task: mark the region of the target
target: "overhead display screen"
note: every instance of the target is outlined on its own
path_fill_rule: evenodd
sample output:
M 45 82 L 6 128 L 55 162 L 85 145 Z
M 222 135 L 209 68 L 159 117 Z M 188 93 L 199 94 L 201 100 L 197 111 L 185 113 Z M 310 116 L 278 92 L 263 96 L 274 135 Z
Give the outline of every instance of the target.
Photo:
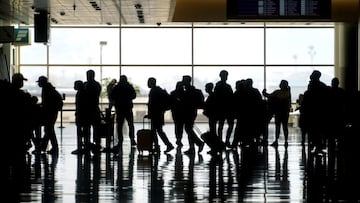
M 227 0 L 227 18 L 230 20 L 253 19 L 257 19 L 261 20 L 266 19 L 293 20 L 300 19 L 310 19 L 327 20 L 331 19 L 331 0 Z

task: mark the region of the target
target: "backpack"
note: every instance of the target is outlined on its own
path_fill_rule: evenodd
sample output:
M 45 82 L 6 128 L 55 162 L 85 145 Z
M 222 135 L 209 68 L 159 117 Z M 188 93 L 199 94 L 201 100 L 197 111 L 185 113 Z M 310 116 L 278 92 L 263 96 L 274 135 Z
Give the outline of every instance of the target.
M 55 106 L 57 110 L 61 110 L 63 106 L 63 100 L 62 96 L 58 91 L 54 89 L 54 106 Z
M 162 110 L 166 111 L 171 109 L 172 104 L 171 100 L 171 96 L 170 95 L 165 89 L 161 89 L 161 104 Z

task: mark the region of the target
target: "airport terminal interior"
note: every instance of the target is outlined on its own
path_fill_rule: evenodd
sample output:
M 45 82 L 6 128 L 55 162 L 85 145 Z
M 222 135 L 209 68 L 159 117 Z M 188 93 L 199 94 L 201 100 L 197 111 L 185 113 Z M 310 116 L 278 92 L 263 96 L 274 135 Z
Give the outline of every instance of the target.
M 0 0 L 0 80 L 12 82 L 12 75 L 20 72 L 25 79 L 22 90 L 42 102 L 42 94 L 38 82 L 40 76 L 45 76 L 62 96 L 64 106 L 60 110 L 54 127 L 59 146 L 59 154 L 34 153 L 34 145 L 29 146 L 26 156 L 26 163 L 21 166 L 20 173 L 10 164 L 1 168 L 1 198 L 4 202 L 61 203 L 98 202 L 102 203 L 129 202 L 280 202 L 298 203 L 337 202 L 360 202 L 359 131 L 359 91 L 360 87 L 359 56 L 359 24 L 360 2 L 355 0 L 151 0 Z M 99 99 L 99 107 L 105 116 L 109 103 L 107 84 L 125 75 L 136 91 L 133 110 L 135 125 L 135 135 L 140 129 L 150 129 L 149 120 L 143 118 L 148 112 L 147 106 L 149 95 L 148 78 L 155 77 L 159 86 L 171 93 L 184 75 L 192 76 L 191 84 L 202 91 L 205 100 L 209 95 L 204 88 L 207 83 L 215 84 L 220 80 L 219 73 L 224 69 L 229 73 L 227 82 L 235 92 L 237 81 L 251 79 L 255 88 L 269 93 L 278 89 L 281 80 L 287 80 L 291 91 L 291 109 L 288 121 L 289 135 L 286 143 L 282 129 L 277 145 L 270 145 L 275 139 L 275 123 L 272 117 L 266 131 L 255 144 L 240 144 L 235 147 L 227 147 L 214 155 L 207 143 L 200 152 L 184 153 L 189 147 L 188 135 L 184 130 L 181 147 L 176 144 L 175 128 L 171 111 L 165 111 L 164 131 L 175 148 L 165 154 L 166 145 L 160 140 L 160 153 L 142 151 L 131 143 L 126 122 L 123 129 L 124 141 L 119 151 L 106 150 L 119 143 L 116 119 L 101 137 L 101 149 L 96 152 L 76 154 L 72 153 L 77 147 L 77 130 L 75 122 L 76 98 L 75 81 L 87 81 L 87 70 L 93 70 L 102 89 Z M 351 107 L 346 110 L 352 116 L 343 123 L 342 131 L 332 136 L 333 123 L 326 123 L 321 150 L 315 149 L 307 134 L 304 138 L 300 121 L 300 98 L 308 89 L 313 71 L 321 71 L 320 81 L 331 87 L 333 78 L 338 78 L 340 87 L 349 92 Z M 202 109 L 198 109 L 194 129 L 199 137 L 209 131 L 208 119 Z M 15 117 L 6 106 L 0 106 L 0 122 Z M 1 136 L 13 136 L 8 127 L 0 124 Z M 8 159 L 8 150 L 1 150 L 1 160 Z M 0 104 L 8 104 L 6 98 L 2 97 Z M 228 125 L 226 121 L 222 134 L 226 134 Z M 230 136 L 231 141 L 235 136 L 235 129 Z M 114 109 L 110 115 L 116 116 Z M 44 136 L 44 126 L 40 132 Z M 333 109 L 326 109 L 326 114 Z

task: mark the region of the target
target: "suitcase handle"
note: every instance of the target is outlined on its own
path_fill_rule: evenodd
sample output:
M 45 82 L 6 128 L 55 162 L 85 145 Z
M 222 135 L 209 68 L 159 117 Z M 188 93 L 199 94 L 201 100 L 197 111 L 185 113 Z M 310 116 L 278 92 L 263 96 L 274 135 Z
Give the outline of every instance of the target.
M 145 119 L 148 119 L 149 127 L 150 125 L 150 117 L 149 119 L 148 115 L 144 115 L 143 120 L 143 129 L 145 129 Z

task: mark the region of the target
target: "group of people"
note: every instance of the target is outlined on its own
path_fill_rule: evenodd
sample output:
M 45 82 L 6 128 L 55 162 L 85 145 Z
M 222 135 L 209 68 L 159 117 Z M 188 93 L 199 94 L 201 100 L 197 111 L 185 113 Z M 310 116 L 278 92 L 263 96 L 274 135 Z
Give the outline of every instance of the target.
M 269 93 L 264 90 L 261 95 L 260 91 L 252 86 L 252 79 L 240 80 L 236 82 L 236 89 L 234 92 L 231 85 L 227 83 L 228 73 L 225 69 L 219 72 L 220 79 L 216 84 L 208 83 L 204 86 L 208 96 L 205 98 L 201 90 L 192 85 L 192 78 L 188 75 L 184 75 L 181 81 L 178 81 L 174 90 L 168 93 L 162 88 L 157 85 L 154 77 L 148 78 L 148 86 L 150 90 L 148 97 L 148 111 L 146 117 L 150 119 L 151 123 L 151 130 L 154 146 L 154 152 L 160 152 L 158 140 L 158 135 L 166 146 L 165 153 L 174 149 L 174 145 L 171 143 L 163 129 L 164 121 L 164 113 L 170 109 L 174 121 L 176 144 L 179 148 L 183 146 L 182 138 L 185 130 L 188 137 L 189 149 L 184 152 L 186 154 L 194 154 L 196 145 L 198 148 L 198 153 L 202 151 L 206 142 L 211 148 L 210 153 L 217 153 L 226 147 L 235 149 L 238 145 L 251 145 L 255 143 L 265 142 L 267 138 L 267 125 L 275 114 L 276 132 L 276 139 L 272 145 L 277 146 L 278 139 L 280 134 L 280 126 L 282 125 L 285 136 L 286 144 L 288 135 L 287 123 L 291 106 L 291 99 L 290 88 L 286 80 L 281 81 L 279 90 Z M 119 137 L 119 144 L 112 148 L 112 152 L 116 152 L 122 144 L 123 136 L 122 131 L 125 118 L 129 126 L 129 137 L 131 141 L 131 145 L 136 146 L 134 130 L 133 113 L 133 105 L 132 101 L 137 97 L 134 88 L 127 80 L 126 75 L 121 75 L 119 83 L 115 84 L 109 83 L 112 87 L 108 87 L 109 100 L 115 107 L 118 126 L 117 130 Z M 198 128 L 195 126 L 195 122 L 199 108 L 203 110 L 203 114 L 208 118 L 209 130 L 205 134 L 209 136 L 200 137 Z M 227 123 L 225 140 L 222 135 L 224 130 L 225 122 Z M 269 99 L 267 103 L 263 98 L 263 96 Z M 168 94 L 169 100 L 163 95 Z M 233 139 L 231 138 L 235 127 Z
M 289 132 L 288 127 L 289 115 L 292 110 L 291 91 L 288 81 L 281 80 L 277 89 L 270 93 L 265 89 L 261 92 L 253 86 L 253 81 L 249 78 L 236 81 L 235 90 L 227 83 L 228 73 L 225 69 L 219 72 L 220 80 L 214 84 L 210 82 L 205 85 L 205 91 L 209 95 L 205 98 L 201 90 L 192 85 L 192 76 L 184 75 L 181 81 L 177 82 L 174 90 L 169 93 L 170 103 L 163 95 L 163 89 L 156 85 L 156 79 L 152 77 L 148 78 L 149 95 L 147 116 L 151 121 L 151 132 L 154 144 L 154 152 L 160 152 L 158 135 L 166 147 L 165 154 L 175 148 L 163 130 L 164 120 L 164 114 L 167 110 L 171 111 L 175 127 L 174 131 L 177 147 L 183 146 L 182 140 L 184 130 L 188 136 L 189 148 L 184 154 L 194 154 L 196 145 L 199 153 L 202 151 L 205 143 L 212 147 L 210 153 L 217 153 L 226 147 L 232 149 L 236 149 L 238 145 L 247 146 L 262 144 L 267 145 L 268 141 L 268 125 L 273 118 L 275 125 L 275 139 L 270 146 L 278 147 L 281 129 L 284 135 L 284 146 L 288 145 Z M 338 137 L 344 129 L 347 121 L 346 117 L 350 107 L 347 93 L 339 87 L 339 78 L 333 78 L 331 88 L 320 81 L 321 73 L 316 70 L 310 75 L 308 88 L 301 97 L 298 108 L 300 112 L 300 126 L 303 134 L 302 143 L 304 143 L 307 134 L 309 143 L 314 149 L 322 149 L 325 142 L 331 142 L 328 137 Z M 118 119 L 118 132 L 122 141 L 122 126 L 125 117 L 129 125 L 129 136 L 132 145 L 136 146 L 134 131 L 132 109 L 133 105 L 132 100 L 136 98 L 136 94 L 132 85 L 127 82 L 126 76 L 119 77 L 123 82 L 115 85 L 110 97 L 113 101 Z M 203 109 L 203 113 L 208 119 L 209 129 L 205 136 L 200 136 L 195 125 L 198 109 Z M 226 121 L 227 129 L 223 130 Z M 115 89 L 121 89 L 120 86 L 124 86 L 121 91 Z M 225 136 L 223 139 L 223 131 L 225 131 Z
M 27 160 L 26 155 L 31 147 L 34 146 L 35 150 L 32 152 L 37 154 L 46 153 L 58 156 L 59 148 L 54 128 L 55 123 L 57 118 L 58 112 L 63 106 L 63 97 L 49 81 L 46 76 L 40 76 L 37 81 L 39 87 L 42 88 L 41 97 L 41 103 L 38 102 L 38 98 L 23 90 L 24 81 L 28 80 L 20 73 L 16 73 L 12 75 L 11 82 L 6 80 L 0 80 L 0 90 L 2 97 L 0 104 L 1 112 L 0 117 L 1 133 L 4 146 L 0 149 L 1 159 L 3 164 L 1 170 L 5 169 L 0 174 L 8 175 L 12 174 L 15 177 L 22 177 Z M 44 126 L 44 134 L 41 136 L 41 127 Z
M 243 79 L 236 82 L 234 91 L 227 81 L 228 73 L 225 69 L 219 72 L 219 81 L 214 84 L 210 82 L 205 85 L 205 91 L 209 95 L 205 98 L 201 90 L 192 85 L 192 78 L 188 75 L 184 75 L 181 81 L 177 81 L 175 90 L 168 93 L 162 88 L 158 86 L 154 77 L 148 78 L 148 86 L 150 90 L 147 103 L 148 109 L 146 117 L 151 120 L 151 132 L 153 143 L 153 152 L 160 152 L 159 137 L 166 146 L 165 153 L 169 152 L 175 148 L 163 130 L 165 112 L 170 109 L 175 127 L 174 132 L 177 146 L 183 146 L 182 138 L 185 130 L 188 137 L 189 149 L 184 152 L 187 154 L 194 154 L 196 145 L 199 153 L 202 151 L 206 142 L 209 146 L 218 146 L 218 148 L 211 148 L 211 153 L 216 153 L 222 150 L 222 146 L 233 149 L 240 145 L 267 144 L 268 134 L 268 125 L 271 119 L 275 119 L 275 139 L 271 145 L 277 147 L 281 129 L 282 128 L 286 147 L 288 143 L 288 121 L 291 108 L 291 91 L 287 80 L 280 80 L 279 88 L 270 93 L 265 89 L 261 92 L 253 86 L 252 79 Z M 56 155 L 59 150 L 54 128 L 58 112 L 62 106 L 62 97 L 45 76 L 40 76 L 37 82 L 42 89 L 40 104 L 37 98 L 22 90 L 23 82 L 27 80 L 21 73 L 15 73 L 12 78 L 12 82 L 1 81 L 2 92 L 11 100 L 2 101 L 3 105 L 14 106 L 15 113 L 9 113 L 10 118 L 1 117 L 2 123 L 7 127 L 13 126 L 12 120 L 23 127 L 11 128 L 17 136 L 8 138 L 22 140 L 21 149 L 15 149 L 16 152 L 24 152 L 28 150 L 32 142 L 35 147 L 35 153 L 48 152 Z M 306 134 L 309 140 L 316 148 L 321 149 L 327 134 L 334 137 L 341 132 L 346 124 L 348 113 L 348 98 L 346 92 L 340 88 L 338 79 L 334 77 L 331 88 L 320 81 L 321 72 L 315 70 L 310 76 L 308 88 L 299 98 L 300 122 L 304 143 Z M 74 81 L 74 88 L 76 92 L 76 109 L 75 114 L 77 130 L 77 149 L 71 153 L 75 154 L 92 151 L 97 153 L 101 150 L 99 130 L 102 114 L 99 105 L 99 101 L 102 85 L 95 80 L 95 72 L 91 69 L 85 73 L 88 79 L 84 82 L 80 80 Z M 118 140 L 118 144 L 109 150 L 116 153 L 122 146 L 123 140 L 123 130 L 125 119 L 128 126 L 129 138 L 132 146 L 136 146 L 133 110 L 133 101 L 137 95 L 135 89 L 125 75 L 121 75 L 118 81 L 114 79 L 110 82 L 107 88 L 109 99 L 109 111 L 115 106 Z M 206 137 L 200 136 L 195 125 L 198 109 L 203 109 L 203 113 L 208 119 L 209 129 Z M 226 121 L 227 125 L 225 138 L 222 137 Z M 41 136 L 40 126 L 44 126 L 44 135 Z M 52 147 L 49 151 L 49 141 Z

